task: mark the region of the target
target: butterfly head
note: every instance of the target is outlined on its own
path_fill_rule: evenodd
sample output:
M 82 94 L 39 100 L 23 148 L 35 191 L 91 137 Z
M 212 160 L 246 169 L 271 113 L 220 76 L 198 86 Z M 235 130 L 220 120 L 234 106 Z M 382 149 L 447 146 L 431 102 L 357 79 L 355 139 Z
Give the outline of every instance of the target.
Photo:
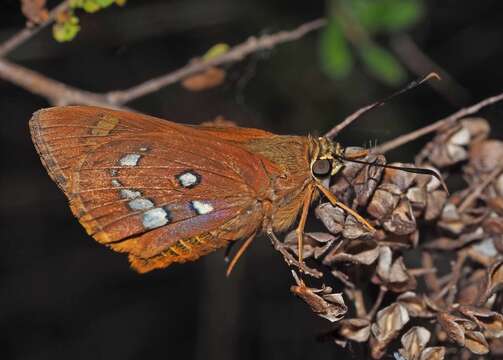
M 321 137 L 317 139 L 318 147 L 311 160 L 311 175 L 318 180 L 323 180 L 329 178 L 339 172 L 343 168 L 343 163 L 340 159 L 343 154 L 343 149 L 340 144 L 325 137 Z

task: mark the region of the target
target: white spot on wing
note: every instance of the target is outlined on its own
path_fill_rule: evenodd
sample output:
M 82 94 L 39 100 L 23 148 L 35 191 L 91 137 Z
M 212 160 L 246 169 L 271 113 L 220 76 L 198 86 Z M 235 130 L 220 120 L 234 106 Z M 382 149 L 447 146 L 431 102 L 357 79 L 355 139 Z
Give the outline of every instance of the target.
M 114 187 L 120 187 L 123 185 L 116 179 L 112 179 L 112 181 L 111 182 Z
M 161 208 L 154 208 L 147 211 L 143 214 L 143 226 L 147 229 L 153 229 L 164 225 L 168 223 L 169 219 L 167 211 Z
M 120 165 L 123 166 L 136 166 L 141 156 L 142 155 L 131 153 L 133 154 L 128 154 L 123 156 L 119 161 Z
M 130 189 L 121 189 L 120 192 L 120 196 L 123 198 L 132 200 L 133 199 L 140 197 L 142 195 L 140 191 L 138 191 Z
M 137 210 L 142 211 L 147 210 L 154 207 L 154 203 L 151 200 L 143 198 L 137 198 L 132 200 L 128 203 L 129 207 L 133 210 Z
M 192 201 L 191 204 L 194 209 L 197 213 L 197 214 L 202 215 L 207 214 L 213 211 L 214 210 L 213 206 L 209 203 L 201 201 L 195 200 L 196 201 Z
M 194 172 L 187 171 L 178 176 L 178 179 L 180 183 L 183 187 L 191 187 L 198 184 L 199 183 L 199 179 L 197 174 L 193 173 Z

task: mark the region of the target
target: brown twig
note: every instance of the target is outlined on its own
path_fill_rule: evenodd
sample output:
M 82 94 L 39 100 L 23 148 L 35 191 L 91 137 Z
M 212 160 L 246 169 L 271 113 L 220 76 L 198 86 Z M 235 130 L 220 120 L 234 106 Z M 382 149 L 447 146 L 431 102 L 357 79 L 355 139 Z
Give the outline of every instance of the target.
M 36 26 L 32 27 L 26 27 L 20 31 L 15 34 L 0 45 L 0 58 L 5 56 L 25 42 L 40 31 L 49 25 L 54 21 L 56 17 L 59 13 L 68 9 L 70 5 L 70 0 L 64 0 L 58 5 L 49 12 L 47 18 L 41 23 Z
M 494 181 L 499 175 L 503 170 L 503 165 L 500 165 L 495 169 L 479 184 L 473 189 L 458 207 L 458 212 L 464 212 L 468 207 L 472 205 L 475 200 L 480 196 L 484 189 Z
M 478 112 L 483 108 L 503 100 L 503 93 L 487 98 L 469 107 L 461 109 L 453 114 L 434 123 L 422 128 L 401 136 L 374 148 L 373 152 L 382 154 L 387 152 L 430 133 L 451 125 L 460 119 Z
M 456 261 L 452 267 L 451 276 L 449 281 L 445 287 L 443 287 L 441 291 L 436 294 L 433 298 L 436 301 L 440 299 L 447 293 L 449 294 L 446 300 L 447 304 L 450 305 L 452 304 L 456 295 L 458 289 L 457 284 L 461 275 L 462 268 L 467 256 L 466 250 L 458 252 L 458 256 Z
M 362 291 L 359 289 L 352 289 L 351 292 L 352 294 L 355 307 L 356 316 L 359 318 L 363 318 L 367 316 L 367 312 L 366 310 L 364 297 Z
M 108 102 L 105 95 L 82 90 L 65 84 L 45 76 L 39 73 L 23 67 L 4 59 L 0 59 L 0 77 L 33 93 L 47 98 L 53 104 L 58 105 L 79 104 L 99 106 L 112 107 L 119 108 Z
M 368 313 L 366 317 L 368 320 L 372 320 L 375 315 L 379 309 L 381 305 L 387 290 L 385 287 L 381 286 L 379 290 L 379 292 L 378 296 L 371 309 Z
M 425 274 L 425 282 L 427 286 L 432 292 L 436 292 L 440 291 L 441 286 L 440 286 L 436 273 Z M 421 262 L 423 267 L 426 268 L 435 268 L 435 266 L 432 255 L 431 254 L 427 252 L 423 252 L 421 255 Z
M 123 104 L 140 97 L 159 90 L 164 87 L 175 83 L 189 76 L 200 72 L 208 68 L 242 60 L 247 56 L 258 51 L 272 48 L 279 44 L 298 40 L 308 33 L 323 27 L 326 23 L 326 19 L 319 19 L 305 23 L 293 30 L 289 31 L 283 31 L 269 35 L 264 35 L 260 37 L 251 37 L 244 42 L 232 48 L 226 53 L 211 60 L 191 62 L 185 66 L 177 70 L 161 76 L 157 77 L 125 90 L 119 91 L 114 91 L 107 94 L 108 101 L 114 104 Z
M 311 32 L 324 26 L 326 22 L 324 19 L 318 19 L 302 25 L 291 31 L 282 31 L 274 34 L 262 36 L 258 38 L 252 37 L 243 43 L 236 46 L 223 55 L 207 61 L 192 62 L 179 69 L 152 79 L 126 90 L 113 91 L 101 94 L 79 89 L 47 77 L 34 71 L 0 58 L 0 77 L 33 93 L 43 96 L 56 105 L 79 104 L 101 106 L 124 109 L 124 104 L 137 98 L 159 90 L 164 87 L 175 83 L 189 76 L 214 66 L 240 61 L 252 53 L 266 49 L 270 49 L 280 44 L 296 40 Z M 8 41 L 9 45 L 4 44 L 0 46 L 4 53 L 12 50 L 34 34 L 23 30 Z M 52 19 L 57 12 L 68 6 L 66 0 L 51 12 Z M 41 26 L 45 26 L 50 22 L 44 22 Z

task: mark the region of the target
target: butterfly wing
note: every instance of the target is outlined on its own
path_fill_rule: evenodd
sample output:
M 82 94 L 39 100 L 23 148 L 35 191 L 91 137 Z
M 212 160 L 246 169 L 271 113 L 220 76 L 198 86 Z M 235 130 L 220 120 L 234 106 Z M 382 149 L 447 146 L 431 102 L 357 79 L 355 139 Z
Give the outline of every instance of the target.
M 271 167 L 266 160 L 226 141 L 227 134 L 209 129 L 182 125 L 143 115 L 91 107 L 72 107 L 47 108 L 36 113 L 30 121 L 30 128 L 36 148 L 49 174 L 68 197 L 72 211 L 91 236 L 115 250 L 129 253 L 132 267 L 142 272 L 168 265 L 173 262 L 193 260 L 231 241 L 251 234 L 262 224 L 260 203 L 256 201 L 258 191 L 268 186 L 269 178 L 266 169 Z M 269 133 L 251 129 L 243 131 L 242 139 L 265 136 Z M 241 221 L 246 214 L 247 222 Z

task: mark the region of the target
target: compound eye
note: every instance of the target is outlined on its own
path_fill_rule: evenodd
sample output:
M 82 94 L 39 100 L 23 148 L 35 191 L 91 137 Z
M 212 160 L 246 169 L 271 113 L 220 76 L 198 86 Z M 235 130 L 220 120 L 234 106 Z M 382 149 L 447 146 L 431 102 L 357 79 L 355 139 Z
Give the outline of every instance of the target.
M 313 174 L 317 177 L 322 177 L 326 176 L 330 174 L 332 169 L 331 162 L 327 159 L 318 159 L 320 160 L 316 160 L 312 167 Z

